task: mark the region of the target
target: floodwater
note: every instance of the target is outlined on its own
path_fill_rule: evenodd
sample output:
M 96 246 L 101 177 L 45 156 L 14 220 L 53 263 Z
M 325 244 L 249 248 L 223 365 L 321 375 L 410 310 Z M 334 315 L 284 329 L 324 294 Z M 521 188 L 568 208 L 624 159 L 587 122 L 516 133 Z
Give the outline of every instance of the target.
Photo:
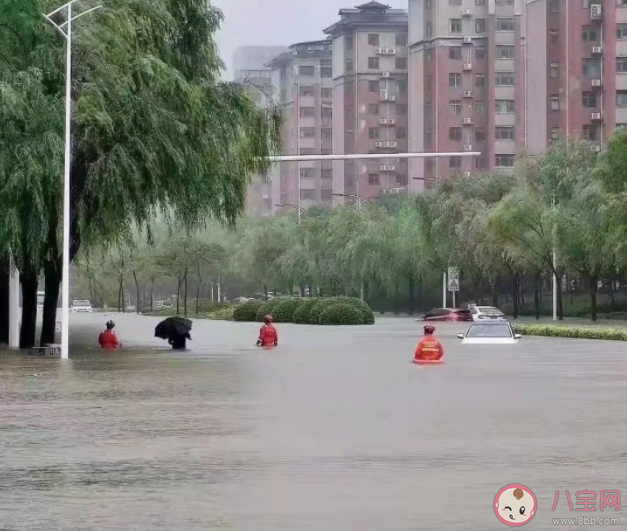
M 114 316 L 127 349 L 109 355 L 81 344 L 94 340 L 99 327 L 110 315 L 75 316 L 73 325 L 74 357 L 70 362 L 9 354 L 0 354 L 0 530 L 149 530 L 336 531 L 493 530 L 506 528 L 494 516 L 493 503 L 496 492 L 509 483 L 526 484 L 537 496 L 538 510 L 528 529 L 552 530 L 552 518 L 592 515 L 570 511 L 564 493 L 583 491 L 620 490 L 627 480 L 627 353 L 624 343 L 524 338 L 518 346 L 488 348 L 462 347 L 455 337 L 459 327 L 438 326 L 448 359 L 445 366 L 423 367 L 409 363 L 421 328 L 412 319 L 382 319 L 373 327 L 331 328 L 279 325 L 280 347 L 270 352 L 254 348 L 258 325 L 196 321 L 189 352 L 173 353 L 150 336 L 157 319 L 132 316 Z M 622 510 L 595 514 L 617 518 L 627 526 L 627 514 Z M 561 491 L 558 507 L 552 511 L 556 491 Z

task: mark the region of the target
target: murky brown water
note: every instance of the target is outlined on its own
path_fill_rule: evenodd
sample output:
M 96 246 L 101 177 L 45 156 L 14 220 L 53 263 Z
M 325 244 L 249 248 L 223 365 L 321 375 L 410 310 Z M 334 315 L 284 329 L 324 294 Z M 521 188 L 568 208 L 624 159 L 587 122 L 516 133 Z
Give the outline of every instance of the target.
M 447 366 L 419 367 L 409 363 L 421 328 L 411 320 L 382 320 L 373 327 L 341 329 L 279 325 L 281 347 L 271 352 L 254 349 L 257 325 L 196 322 L 189 353 L 153 349 L 165 344 L 150 337 L 155 319 L 117 316 L 119 333 L 131 350 L 109 354 L 80 346 L 108 316 L 77 316 L 73 336 L 81 355 L 68 362 L 4 354 L 0 356 L 0 529 L 188 530 L 225 529 L 248 531 L 317 531 L 504 530 L 491 508 L 496 491 L 508 483 L 522 483 L 535 491 L 539 509 L 528 529 L 552 529 L 552 517 L 581 516 L 562 501 L 555 512 L 551 510 L 556 492 L 587 490 L 621 489 L 627 481 L 627 347 L 621 343 L 544 340 L 526 337 L 518 347 L 482 350 L 460 346 L 454 336 L 458 329 L 439 327 L 447 353 Z M 627 520 L 623 510 L 609 515 Z

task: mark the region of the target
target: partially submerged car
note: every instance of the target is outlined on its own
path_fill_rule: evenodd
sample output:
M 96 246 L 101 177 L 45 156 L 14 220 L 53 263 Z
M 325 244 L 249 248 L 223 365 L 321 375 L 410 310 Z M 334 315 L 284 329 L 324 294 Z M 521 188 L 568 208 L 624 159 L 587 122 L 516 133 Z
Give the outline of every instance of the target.
M 484 345 L 515 344 L 522 338 L 522 335 L 516 333 L 509 322 L 500 320 L 478 321 L 474 322 L 470 325 L 465 333 L 460 333 L 457 337 L 462 340 L 462 344 L 480 344 Z
M 474 321 L 493 320 L 506 320 L 506 317 L 504 313 L 496 307 L 471 305 L 468 309 L 470 312 Z

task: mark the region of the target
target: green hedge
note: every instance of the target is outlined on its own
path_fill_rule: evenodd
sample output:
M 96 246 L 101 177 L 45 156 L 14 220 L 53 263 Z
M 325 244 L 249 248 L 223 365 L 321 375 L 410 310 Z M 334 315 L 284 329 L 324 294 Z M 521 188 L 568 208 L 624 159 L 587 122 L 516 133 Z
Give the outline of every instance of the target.
M 319 322 L 321 314 L 330 306 L 338 303 L 350 306 L 357 309 L 362 315 L 363 324 L 374 324 L 375 320 L 374 314 L 368 304 L 361 300 L 361 299 L 349 297 L 331 297 L 319 299 L 319 302 L 310 310 L 307 322 L 309 324 L 320 324 Z
M 256 320 L 257 311 L 258 311 L 262 304 L 262 302 L 257 300 L 253 300 L 238 305 L 234 310 L 233 315 L 233 320 L 240 322 L 252 322 Z
M 280 300 L 274 307 L 272 311 L 272 316 L 275 322 L 280 323 L 288 323 L 293 322 L 294 313 L 301 306 L 303 299 L 297 298 L 286 298 Z
M 320 315 L 330 306 L 338 303 L 338 298 L 334 297 L 330 297 L 328 298 L 322 298 L 318 299 L 316 304 L 310 309 L 307 319 L 306 324 L 319 324 Z
M 294 313 L 293 318 L 293 322 L 297 324 L 308 324 L 309 314 L 311 310 L 320 300 L 316 298 L 308 298 L 302 299 L 298 309 Z
M 234 320 L 234 314 L 236 307 L 234 306 L 228 306 L 209 313 L 207 314 L 207 318 L 211 320 Z
M 263 302 L 257 311 L 255 320 L 258 322 L 263 322 L 264 317 L 267 315 L 273 316 L 274 308 L 282 301 L 286 298 L 275 298 L 268 301 Z
M 524 335 L 563 338 L 589 339 L 600 340 L 627 341 L 627 330 L 600 328 L 589 328 L 569 326 L 539 325 L 530 324 L 532 325 L 517 325 L 514 327 L 517 333 Z
M 364 313 L 358 306 L 345 302 L 336 302 L 327 306 L 322 312 L 319 317 L 318 324 L 323 325 L 360 325 L 365 324 Z

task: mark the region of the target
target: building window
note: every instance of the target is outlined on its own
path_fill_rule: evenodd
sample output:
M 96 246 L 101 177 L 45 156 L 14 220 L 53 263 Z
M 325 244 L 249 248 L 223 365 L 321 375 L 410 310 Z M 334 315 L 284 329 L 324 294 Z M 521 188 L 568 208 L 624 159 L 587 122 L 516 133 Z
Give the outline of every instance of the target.
M 462 56 L 462 48 L 458 46 L 453 46 L 455 47 L 449 47 L 449 59 L 454 60 L 461 60 Z
M 331 155 L 332 153 L 332 149 L 324 148 L 323 147 L 320 151 L 320 154 L 323 155 Z
M 584 108 L 596 108 L 597 106 L 597 94 L 593 92 L 583 92 L 582 95 L 582 103 Z
M 495 102 L 495 112 L 498 114 L 510 114 L 514 113 L 514 100 L 506 99 L 496 99 Z
M 617 57 L 616 70 L 617 73 L 627 73 L 627 57 Z
M 449 130 L 449 140 L 454 141 L 461 141 L 462 137 L 462 128 L 460 127 L 450 127 Z
M 483 142 L 485 139 L 485 133 L 484 129 L 480 128 L 476 128 L 474 132 L 474 138 L 476 142 Z
M 484 6 L 485 4 L 485 0 L 475 0 L 475 5 L 478 6 Z
M 407 34 L 396 34 L 395 39 L 395 45 L 398 46 L 406 46 L 407 44 Z
M 496 59 L 515 59 L 515 47 L 511 45 L 496 45 Z
M 313 168 L 301 168 L 300 173 L 301 178 L 307 179 L 308 178 L 314 178 L 315 176 L 315 169 Z
M 450 33 L 458 34 L 462 32 L 462 23 L 461 19 L 457 18 L 454 18 L 449 20 L 449 25 Z
M 627 7 L 627 0 L 616 0 L 616 5 L 619 7 Z
M 333 137 L 331 128 L 322 128 L 321 131 L 321 138 L 324 139 L 332 139 Z
M 583 26 L 582 29 L 582 40 L 585 42 L 597 42 L 597 30 L 595 27 L 591 26 Z
M 379 91 L 380 84 L 378 80 L 370 80 L 369 83 L 369 90 L 371 93 L 375 93 Z
M 485 47 L 476 47 L 475 50 L 475 59 L 477 60 L 481 60 L 485 59 L 486 55 L 486 51 Z
M 432 89 L 432 76 L 426 76 L 426 89 L 427 91 L 431 91 Z
M 301 95 L 304 97 L 313 97 L 314 95 L 314 91 L 313 87 L 302 87 L 301 90 Z
M 550 68 L 550 77 L 553 79 L 557 79 L 559 76 L 559 64 L 557 63 L 551 63 Z
M 368 60 L 368 68 L 371 69 L 378 70 L 380 65 L 380 61 L 378 57 L 369 57 Z
M 627 40 L 627 24 L 617 24 L 616 26 L 617 38 L 619 40 Z
M 400 174 L 396 176 L 396 181 L 398 186 L 407 186 L 408 183 L 408 179 L 407 175 Z
M 321 70 L 321 78 L 326 78 L 324 79 L 332 78 L 332 68 L 328 67 L 322 67 Z
M 332 89 L 324 88 L 322 89 L 321 90 L 321 98 L 324 99 L 332 99 Z
M 405 104 L 397 104 L 396 107 L 396 116 L 407 116 L 407 105 Z
M 461 102 L 460 100 L 452 100 L 449 102 L 449 106 L 453 115 L 457 115 L 461 114 L 462 107 Z
M 514 0 L 496 0 L 495 4 L 498 5 L 512 5 L 514 4 Z
M 324 179 L 328 179 L 332 178 L 333 174 L 332 173 L 332 169 L 322 169 L 321 172 L 321 177 Z
M 600 61 L 595 58 L 584 58 L 582 64 L 582 73 L 583 77 L 596 78 L 600 77 Z
M 550 41 L 551 45 L 558 45 L 559 41 L 559 36 L 557 31 L 555 30 L 550 30 Z
M 377 48 L 380 44 L 379 34 L 368 34 L 368 44 L 372 46 L 377 46 Z
M 475 168 L 478 170 L 480 170 L 484 168 L 484 161 L 483 157 L 476 157 L 475 160 Z
M 369 174 L 368 178 L 370 186 L 371 185 L 378 185 L 380 181 L 379 180 L 379 174 Z
M 452 87 L 460 87 L 462 82 L 462 78 L 461 73 L 450 73 L 449 76 L 449 86 Z
M 427 38 L 432 36 L 432 26 L 431 22 L 427 22 L 426 24 L 426 28 L 425 30 Z
M 449 168 L 453 169 L 457 169 L 461 168 L 462 160 L 460 156 L 453 156 L 449 157 Z
M 368 107 L 368 113 L 372 115 L 379 115 L 379 105 L 377 104 L 369 104 Z
M 482 19 L 476 19 L 475 22 L 475 32 L 478 33 L 483 33 L 485 32 L 486 24 L 485 19 L 481 18 Z
M 432 142 L 433 138 L 433 134 L 432 130 L 426 130 L 425 135 L 425 141 L 427 145 L 430 145 Z
M 396 129 L 396 139 L 399 140 L 403 140 L 407 138 L 407 132 L 405 128 L 403 127 L 399 127 L 397 128 Z
M 495 139 L 498 140 L 515 141 L 515 131 L 514 127 L 495 127 Z
M 483 102 L 476 102 L 474 107 L 474 111 L 477 116 L 481 116 L 484 115 L 485 111 L 485 106 Z
M 476 74 L 475 79 L 475 86 L 479 88 L 481 88 L 485 87 L 485 74 Z
M 619 107 L 624 108 L 622 107 L 627 107 L 627 91 L 625 90 L 617 90 L 616 93 L 616 106 Z
M 369 138 L 372 139 L 379 139 L 380 137 L 378 128 L 371 128 L 373 127 L 369 128 Z
M 461 6 L 462 4 L 462 0 L 449 0 L 449 5 L 456 6 Z
M 406 70 L 407 68 L 407 58 L 405 57 L 397 57 L 395 61 L 395 66 L 397 70 Z
M 306 77 L 314 77 L 315 75 L 315 67 L 313 66 L 300 66 L 300 75 Z
M 301 199 L 306 200 L 315 200 L 315 190 L 311 189 L 301 189 Z
M 308 128 L 301 128 L 300 131 L 300 138 L 315 138 L 315 128 L 311 128 L 307 127 Z
M 497 154 L 495 157 L 495 166 L 499 168 L 510 168 L 514 167 L 514 160 L 515 156 L 512 154 Z
M 598 141 L 598 133 L 597 135 L 598 127 L 594 123 L 589 125 L 583 125 L 582 132 L 582 138 L 589 141 Z
M 515 22 L 513 18 L 496 18 L 496 31 L 514 31 L 515 27 Z
M 550 12 L 554 14 L 559 13 L 559 1 L 561 0 L 550 0 Z
M 352 35 L 348 35 L 345 39 L 345 45 L 346 49 L 352 49 L 353 47 L 353 37 Z
M 396 83 L 397 94 L 403 94 L 407 93 L 407 81 L 403 80 L 398 80 Z
M 515 72 L 496 72 L 495 77 L 495 82 L 496 86 L 515 86 Z
M 321 110 L 321 118 L 332 118 L 333 116 L 333 109 L 330 107 L 322 107 Z
M 351 60 L 347 60 L 345 64 L 346 72 L 353 72 L 353 61 Z
M 426 7 L 427 9 L 431 9 L 432 7 L 432 0 L 426 0 Z
M 303 118 L 315 118 L 315 108 L 313 107 L 301 107 L 300 110 L 300 117 Z

